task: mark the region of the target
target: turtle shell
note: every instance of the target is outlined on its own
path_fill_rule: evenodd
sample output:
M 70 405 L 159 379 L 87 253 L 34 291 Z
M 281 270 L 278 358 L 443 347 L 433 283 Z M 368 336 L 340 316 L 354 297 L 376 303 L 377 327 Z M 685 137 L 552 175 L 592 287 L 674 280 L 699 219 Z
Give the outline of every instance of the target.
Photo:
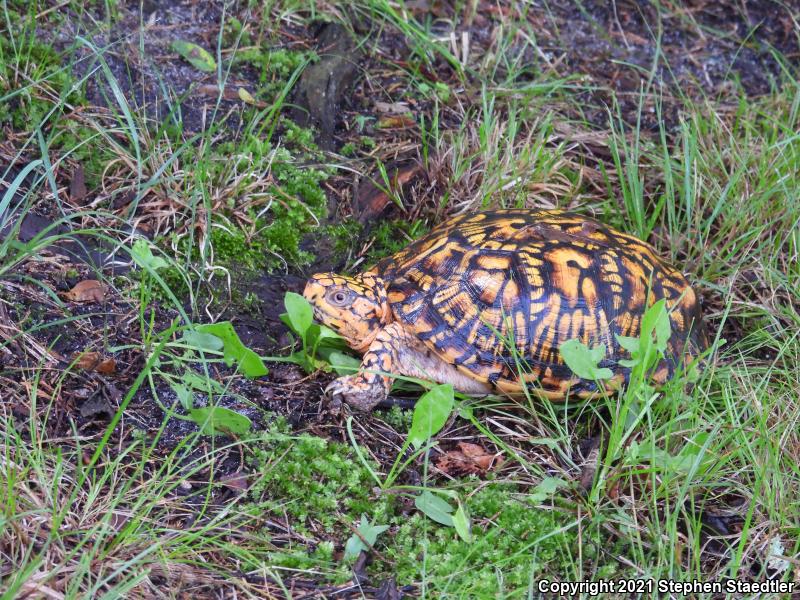
M 577 378 L 564 362 L 558 347 L 574 337 L 591 347 L 603 343 L 607 350 L 600 366 L 611 368 L 615 375 L 607 385 L 611 388 L 626 384 L 631 370 L 620 365 L 618 360 L 631 357 L 618 343 L 617 335 L 638 337 L 645 309 L 663 297 L 670 311 L 671 331 L 666 360 L 658 367 L 655 377 L 665 381 L 679 364 L 707 347 L 697 296 L 681 273 L 659 257 L 650 245 L 585 216 L 561 211 L 508 209 L 459 216 L 445 222 L 395 255 L 378 263 L 371 271 L 382 277 L 394 317 L 445 360 L 475 379 L 492 384 L 503 391 L 516 392 L 527 382 L 533 391 L 545 397 L 561 398 L 568 394 L 587 397 L 598 392 L 595 382 Z

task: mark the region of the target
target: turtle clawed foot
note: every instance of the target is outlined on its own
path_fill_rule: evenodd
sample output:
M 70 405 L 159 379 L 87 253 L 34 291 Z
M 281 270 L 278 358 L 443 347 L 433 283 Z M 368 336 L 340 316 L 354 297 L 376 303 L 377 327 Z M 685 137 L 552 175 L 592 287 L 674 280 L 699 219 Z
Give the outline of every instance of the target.
M 386 397 L 386 391 L 381 378 L 376 378 L 372 381 L 368 380 L 362 375 L 351 375 L 337 378 L 325 388 L 325 394 L 328 398 L 330 409 L 339 410 L 343 401 L 354 410 L 366 412 L 370 411 Z

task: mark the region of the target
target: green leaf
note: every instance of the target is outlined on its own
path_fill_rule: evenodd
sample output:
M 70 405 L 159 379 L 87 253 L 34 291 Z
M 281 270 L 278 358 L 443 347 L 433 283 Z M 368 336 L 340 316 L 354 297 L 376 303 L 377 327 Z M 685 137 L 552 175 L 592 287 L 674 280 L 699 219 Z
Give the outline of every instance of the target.
M 550 497 L 559 489 L 568 485 L 567 482 L 562 479 L 553 477 L 546 477 L 537 485 L 528 497 L 531 502 L 538 503 L 542 502 Z
M 171 46 L 172 50 L 176 52 L 193 66 L 201 71 L 210 73 L 216 71 L 217 66 L 214 57 L 207 51 L 196 44 L 187 41 L 177 40 L 172 42 Z
M 436 522 L 448 526 L 454 526 L 453 518 L 452 514 L 454 510 L 450 504 L 437 495 L 436 495 L 425 489 L 419 496 L 415 497 L 415 505 L 418 510 Z
M 412 424 L 408 436 L 408 440 L 417 450 L 440 431 L 447 421 L 454 407 L 454 391 L 451 384 L 443 384 L 434 387 L 420 397 L 415 406 L 412 418 Z
M 345 561 L 349 561 L 353 560 L 363 551 L 368 551 L 369 547 L 364 543 L 364 539 L 370 546 L 374 546 L 379 535 L 389 529 L 389 525 L 374 525 L 370 524 L 366 516 L 362 513 L 360 525 L 356 528 L 360 535 L 353 535 L 347 540 L 343 557 Z
M 621 347 L 629 352 L 633 355 L 639 352 L 640 342 L 638 338 L 634 337 L 623 336 L 615 334 L 616 339 Z
M 131 251 L 131 258 L 143 269 L 154 271 L 168 266 L 168 262 L 164 259 L 153 255 L 149 242 L 143 239 L 137 239 L 132 246 Z
M 560 351 L 565 362 L 573 372 L 580 378 L 590 380 L 596 380 L 609 379 L 614 375 L 610 368 L 598 368 L 598 363 L 605 357 L 606 351 L 605 345 L 601 344 L 590 349 L 578 339 L 573 339 L 565 342 L 560 346 Z
M 229 321 L 210 324 L 197 325 L 196 330 L 202 333 L 214 335 L 222 341 L 225 361 L 228 366 L 237 363 L 240 370 L 246 377 L 251 378 L 266 375 L 268 370 L 261 359 L 256 353 L 245 346 L 241 341 L 233 326 Z
M 284 300 L 284 304 L 287 311 L 288 324 L 290 328 L 308 343 L 306 337 L 306 333 L 309 329 L 313 321 L 313 309 L 308 301 L 302 295 L 292 292 L 286 292 Z
M 250 419 L 246 416 L 224 407 L 214 406 L 197 408 L 189 410 L 190 417 L 201 427 L 201 431 L 204 435 L 245 434 L 251 429 L 252 425 Z
M 216 393 L 219 394 L 223 394 L 225 390 L 221 384 L 209 377 L 203 377 L 192 371 L 186 370 L 181 376 L 181 382 L 188 387 L 210 394 Z
M 344 338 L 339 334 L 333 330 L 324 325 L 320 325 L 319 328 L 318 338 L 321 344 L 326 341 L 339 342 L 340 346 L 344 347 Z
M 183 408 L 188 411 L 192 409 L 193 405 L 193 394 L 186 386 L 176 383 L 171 383 L 170 386 L 175 393 Z
M 326 358 L 334 370 L 340 375 L 345 375 L 354 373 L 358 371 L 361 365 L 361 361 L 352 356 L 339 351 L 331 351 Z
M 668 311 L 667 312 L 665 302 L 663 299 L 664 304 L 659 311 L 655 325 L 656 339 L 656 345 L 659 350 L 663 352 L 667 350 L 667 344 L 671 335 L 671 324 Z
M 218 351 L 222 349 L 224 345 L 223 341 L 215 335 L 194 330 L 188 330 L 183 333 L 182 340 L 185 344 L 199 350 L 210 351 Z
M 665 351 L 671 333 L 671 329 L 669 315 L 666 309 L 666 300 L 662 298 L 647 309 L 642 318 L 641 329 L 641 339 L 651 339 L 652 332 L 655 332 L 656 340 L 655 346 L 657 350 Z
M 462 540 L 467 543 L 471 543 L 472 540 L 470 519 L 467 515 L 463 505 L 459 502 L 457 509 L 452 517 L 453 525 L 457 533 Z

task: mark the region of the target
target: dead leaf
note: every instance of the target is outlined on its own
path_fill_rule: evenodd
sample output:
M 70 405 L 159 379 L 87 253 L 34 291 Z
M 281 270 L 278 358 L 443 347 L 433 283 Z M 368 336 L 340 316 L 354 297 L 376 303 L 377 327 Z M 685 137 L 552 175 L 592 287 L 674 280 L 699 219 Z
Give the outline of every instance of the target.
M 266 102 L 258 100 L 246 89 L 242 87 L 239 87 L 237 92 L 239 99 L 248 104 L 255 106 L 259 108 L 263 108 L 267 106 Z
M 115 373 L 116 363 L 114 358 L 104 358 L 99 352 L 84 352 L 77 358 L 76 367 L 83 370 L 91 371 L 95 371 L 101 374 L 110 374 Z
M 437 467 L 443 472 L 451 475 L 484 474 L 490 470 L 499 468 L 505 460 L 499 453 L 490 453 L 480 445 L 464 442 L 458 442 L 459 450 L 449 450 L 437 461 Z
M 407 102 L 403 102 L 385 103 L 387 102 L 375 101 L 375 108 L 379 113 L 394 114 L 406 114 L 410 113 L 410 107 Z
M 80 406 L 79 410 L 82 417 L 87 419 L 104 418 L 111 418 L 114 414 L 115 410 L 102 392 L 98 391 L 94 391 Z
M 84 280 L 75 285 L 70 291 L 63 294 L 64 299 L 73 302 L 83 303 L 98 302 L 103 301 L 107 291 L 107 287 L 99 281 L 90 279 Z
M 388 206 L 393 202 L 390 196 L 384 189 L 380 174 L 376 174 L 375 179 L 364 179 L 359 185 L 357 190 L 353 208 L 356 218 L 363 223 L 376 218 L 381 215 Z M 413 181 L 415 177 L 422 172 L 422 168 L 418 163 L 402 165 L 388 166 L 386 170 L 389 177 L 390 188 L 393 193 L 401 193 L 404 187 Z M 381 182 L 380 187 L 375 181 Z
M 70 185 L 69 196 L 73 203 L 80 204 L 85 199 L 88 193 L 85 182 L 85 175 L 83 167 L 79 163 L 73 173 Z
M 401 115 L 394 115 L 381 117 L 375 126 L 379 129 L 402 129 L 416 126 L 416 122 L 411 114 L 406 113 Z
M 617 500 L 619 496 L 619 482 L 615 481 L 607 490 L 607 495 L 609 499 L 613 500 Z
M 116 369 L 116 363 L 115 359 L 111 358 L 107 358 L 101 362 L 95 369 L 98 373 L 102 374 L 107 375 L 114 373 Z
M 600 453 L 599 451 L 600 439 L 599 435 L 587 440 L 586 458 L 581 468 L 580 481 L 581 488 L 588 493 L 592 488 L 597 470 Z
M 241 492 L 247 491 L 249 488 L 248 478 L 246 474 L 240 471 L 236 471 L 223 477 L 219 480 L 220 484 L 234 491 Z

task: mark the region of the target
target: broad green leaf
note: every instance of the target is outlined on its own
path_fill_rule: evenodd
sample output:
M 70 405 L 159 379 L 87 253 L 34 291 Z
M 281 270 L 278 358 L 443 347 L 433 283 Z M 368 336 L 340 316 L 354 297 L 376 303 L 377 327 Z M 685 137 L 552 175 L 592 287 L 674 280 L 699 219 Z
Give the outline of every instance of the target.
M 292 292 L 287 292 L 284 299 L 284 303 L 287 313 L 290 328 L 302 338 L 307 343 L 306 333 L 309 329 L 313 321 L 313 310 L 310 304 L 302 295 Z
M 417 450 L 440 431 L 447 421 L 453 409 L 454 403 L 454 391 L 451 384 L 442 384 L 432 388 L 420 397 L 415 406 L 412 418 L 412 424 L 408 436 L 408 440 Z
M 361 361 L 350 355 L 337 351 L 331 351 L 326 357 L 332 368 L 340 375 L 345 375 L 354 373 L 358 371 L 361 365 Z
M 467 543 L 471 543 L 472 540 L 470 519 L 467 515 L 463 505 L 459 502 L 458 507 L 452 517 L 453 525 L 457 533 L 462 540 Z
M 132 246 L 131 251 L 131 257 L 139 266 L 145 269 L 154 271 L 168 266 L 168 262 L 162 258 L 153 255 L 149 242 L 143 239 L 137 239 Z
M 662 298 L 647 309 L 642 318 L 641 329 L 641 337 L 649 339 L 653 332 L 655 332 L 656 339 L 655 348 L 661 351 L 666 350 L 666 346 L 671 332 L 669 317 L 666 307 L 666 301 Z
M 326 341 L 339 342 L 342 347 L 345 347 L 344 339 L 341 335 L 336 332 L 328 327 L 323 325 L 319 325 L 319 331 L 317 335 L 318 339 L 322 343 Z
M 213 56 L 207 51 L 196 44 L 182 40 L 177 40 L 172 42 L 171 46 L 173 50 L 179 54 L 193 66 L 201 71 L 209 73 L 216 71 L 216 62 Z
M 188 330 L 183 333 L 182 339 L 186 345 L 190 346 L 199 350 L 212 351 L 218 351 L 222 349 L 224 345 L 223 341 L 215 335 L 194 330 Z
M 191 388 L 210 394 L 214 393 L 221 394 L 225 391 L 223 386 L 215 380 L 208 377 L 204 377 L 192 371 L 186 370 L 181 376 L 181 382 L 185 385 Z
M 192 392 L 186 386 L 176 383 L 172 383 L 170 386 L 175 393 L 181 404 L 186 411 L 191 410 L 193 406 L 193 401 L 194 401 Z
M 666 351 L 668 342 L 671 334 L 671 323 L 669 318 L 669 314 L 665 306 L 659 311 L 655 326 L 657 348 L 662 352 Z
M 629 352 L 633 355 L 639 352 L 640 342 L 638 338 L 634 337 L 623 336 L 616 334 L 615 336 L 617 340 L 621 347 Z
M 241 372 L 247 377 L 251 378 L 266 375 L 268 370 L 261 359 L 256 353 L 245 346 L 241 341 L 233 326 L 229 321 L 210 324 L 197 325 L 196 330 L 202 333 L 214 335 L 223 342 L 224 360 L 230 366 L 237 363 Z
M 389 525 L 374 525 L 370 524 L 366 516 L 362 514 L 360 525 L 356 528 L 361 537 L 354 534 L 346 541 L 344 556 L 344 561 L 349 561 L 354 559 L 363 551 L 368 551 L 368 547 L 361 538 L 362 536 L 370 546 L 374 546 L 379 535 L 388 529 Z
M 596 380 L 609 379 L 614 375 L 610 368 L 598 367 L 598 363 L 604 358 L 606 351 L 605 345 L 601 344 L 590 349 L 578 339 L 574 339 L 564 342 L 560 347 L 560 351 L 565 362 L 573 372 L 580 378 L 590 380 Z
M 415 505 L 418 510 L 433 520 L 443 525 L 450 526 L 454 526 L 453 518 L 452 514 L 454 509 L 449 503 L 437 495 L 425 489 L 419 496 L 415 497 Z
M 191 409 L 189 413 L 192 419 L 201 427 L 201 431 L 204 435 L 245 434 L 251 429 L 252 424 L 249 418 L 246 416 L 224 407 L 214 406 Z

